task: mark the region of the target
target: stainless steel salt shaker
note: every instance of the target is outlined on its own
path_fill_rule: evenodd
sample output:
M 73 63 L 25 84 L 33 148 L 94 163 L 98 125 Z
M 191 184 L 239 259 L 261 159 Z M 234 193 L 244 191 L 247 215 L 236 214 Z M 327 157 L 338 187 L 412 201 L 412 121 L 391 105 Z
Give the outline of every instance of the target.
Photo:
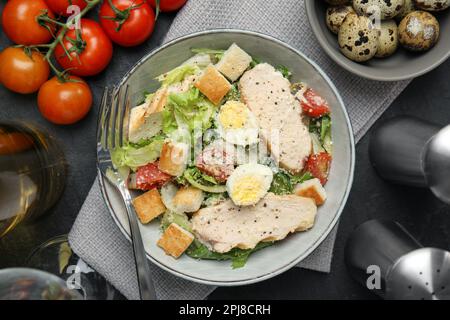
M 395 183 L 419 187 L 429 187 L 436 196 L 443 201 L 450 204 L 450 125 L 444 127 L 419 119 L 408 116 L 398 116 L 387 121 L 374 130 L 370 139 L 369 153 L 372 164 L 382 178 Z

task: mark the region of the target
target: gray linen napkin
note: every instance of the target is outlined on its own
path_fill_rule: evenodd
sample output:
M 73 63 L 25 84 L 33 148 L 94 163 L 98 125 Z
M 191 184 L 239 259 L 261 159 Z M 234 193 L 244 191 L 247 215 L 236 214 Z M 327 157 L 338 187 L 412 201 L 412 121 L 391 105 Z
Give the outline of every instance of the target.
M 356 140 L 359 140 L 368 129 L 407 85 L 409 81 L 395 82 L 377 82 L 362 79 L 347 72 L 331 61 L 321 49 L 310 28 L 305 12 L 303 0 L 287 0 L 281 1 L 261 0 L 189 0 L 185 7 L 177 15 L 166 37 L 166 41 L 192 32 L 216 28 L 236 28 L 252 30 L 271 35 L 284 41 L 297 48 L 319 64 L 334 82 L 346 103 L 353 126 Z M 101 196 L 98 183 L 95 182 L 78 216 L 69 236 L 70 245 L 76 253 L 101 274 L 129 299 L 138 299 L 138 291 L 131 245 L 123 236 L 109 214 Z M 153 273 L 159 299 L 203 299 L 216 288 L 198 284 L 178 278 L 152 265 Z M 299 267 L 329 273 L 337 230 L 336 226 L 327 238 Z

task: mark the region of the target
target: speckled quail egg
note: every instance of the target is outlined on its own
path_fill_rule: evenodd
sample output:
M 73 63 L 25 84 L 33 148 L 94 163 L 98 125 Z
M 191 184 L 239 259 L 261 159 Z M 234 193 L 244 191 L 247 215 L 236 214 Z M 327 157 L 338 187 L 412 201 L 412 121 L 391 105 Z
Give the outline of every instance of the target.
M 325 0 L 328 4 L 333 5 L 344 5 L 349 3 L 351 1 L 349 0 Z
M 395 16 L 395 19 L 399 22 L 407 15 L 412 12 L 416 10 L 414 0 L 404 0 L 404 4 L 402 8 L 399 13 Z
M 406 16 L 401 22 L 399 26 L 399 41 L 402 46 L 411 51 L 426 51 L 433 47 L 437 42 L 439 38 L 439 34 L 440 30 L 439 23 L 433 15 L 424 11 L 414 11 Z
M 430 11 L 441 11 L 446 9 L 450 7 L 450 0 L 415 0 L 416 7 L 423 10 Z
M 331 6 L 327 9 L 326 14 L 326 23 L 328 27 L 333 33 L 337 34 L 342 23 L 347 15 L 347 14 L 355 12 L 352 6 L 347 5 L 344 5 L 340 6 Z
M 404 4 L 404 0 L 353 0 L 353 6 L 356 12 L 362 15 L 375 15 L 379 9 L 380 15 L 380 19 L 384 20 L 385 19 L 390 19 L 396 16 L 402 9 Z
M 351 60 L 358 62 L 363 62 L 372 58 L 376 53 L 378 45 L 378 31 L 373 26 L 370 19 L 364 16 L 358 16 L 357 14 L 349 13 L 342 24 L 338 34 L 338 42 L 342 53 Z
M 386 20 L 381 22 L 380 26 L 378 42 L 378 48 L 375 57 L 380 58 L 384 58 L 390 56 L 395 53 L 398 47 L 398 28 L 396 22 L 393 20 Z
M 240 165 L 236 168 L 228 179 L 226 185 L 228 194 L 236 206 L 245 206 L 254 205 L 266 195 L 271 185 L 273 178 L 273 171 L 267 166 L 254 163 Z

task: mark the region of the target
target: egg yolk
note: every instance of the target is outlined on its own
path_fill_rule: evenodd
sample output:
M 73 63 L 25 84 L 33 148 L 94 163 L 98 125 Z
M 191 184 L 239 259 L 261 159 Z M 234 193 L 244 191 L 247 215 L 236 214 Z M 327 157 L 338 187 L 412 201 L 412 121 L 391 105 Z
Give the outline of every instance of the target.
M 247 121 L 247 112 L 248 112 L 246 107 L 243 103 L 235 101 L 230 101 L 221 107 L 219 116 L 219 120 L 222 126 L 226 129 L 240 129 L 244 127 Z
M 235 182 L 232 192 L 231 196 L 233 200 L 241 205 L 249 205 L 254 204 L 260 200 L 261 190 L 263 189 L 263 185 L 261 180 L 253 176 L 245 176 Z

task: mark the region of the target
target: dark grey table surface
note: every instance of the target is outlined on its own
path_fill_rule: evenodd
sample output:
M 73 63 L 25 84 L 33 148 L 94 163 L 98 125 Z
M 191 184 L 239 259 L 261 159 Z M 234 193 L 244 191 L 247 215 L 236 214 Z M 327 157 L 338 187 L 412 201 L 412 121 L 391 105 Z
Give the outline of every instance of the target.
M 217 289 L 209 298 L 216 299 L 377 299 L 376 296 L 353 281 L 346 270 L 343 259 L 346 240 L 354 228 L 363 222 L 375 218 L 383 218 L 395 220 L 401 223 L 424 245 L 450 249 L 450 207 L 440 202 L 427 190 L 392 185 L 380 179 L 369 164 L 368 151 L 369 132 L 357 145 L 355 179 L 351 194 L 341 219 L 334 254 L 331 274 L 326 274 L 294 268 L 275 278 L 249 286 Z M 94 94 L 94 108 L 85 119 L 75 125 L 65 126 L 56 126 L 45 121 L 38 112 L 35 95 L 19 95 L 0 87 L 0 120 L 25 120 L 42 126 L 63 142 L 67 159 L 70 166 L 67 186 L 62 197 L 53 209 L 44 217 L 33 224 L 20 226 L 0 241 L 0 268 L 23 266 L 26 257 L 33 248 L 51 237 L 68 233 L 87 194 L 96 176 L 95 161 L 95 141 L 96 119 L 99 100 L 104 86 L 113 84 L 142 56 L 160 44 L 174 17 L 172 14 L 163 14 L 158 20 L 154 34 L 149 41 L 139 47 L 126 49 L 115 46 L 113 60 L 105 72 L 88 80 Z M 450 124 L 450 60 L 430 73 L 413 81 L 378 121 L 376 125 L 385 119 L 398 115 L 408 114 L 442 124 Z M 9 40 L 0 31 L 0 50 L 10 45 Z

